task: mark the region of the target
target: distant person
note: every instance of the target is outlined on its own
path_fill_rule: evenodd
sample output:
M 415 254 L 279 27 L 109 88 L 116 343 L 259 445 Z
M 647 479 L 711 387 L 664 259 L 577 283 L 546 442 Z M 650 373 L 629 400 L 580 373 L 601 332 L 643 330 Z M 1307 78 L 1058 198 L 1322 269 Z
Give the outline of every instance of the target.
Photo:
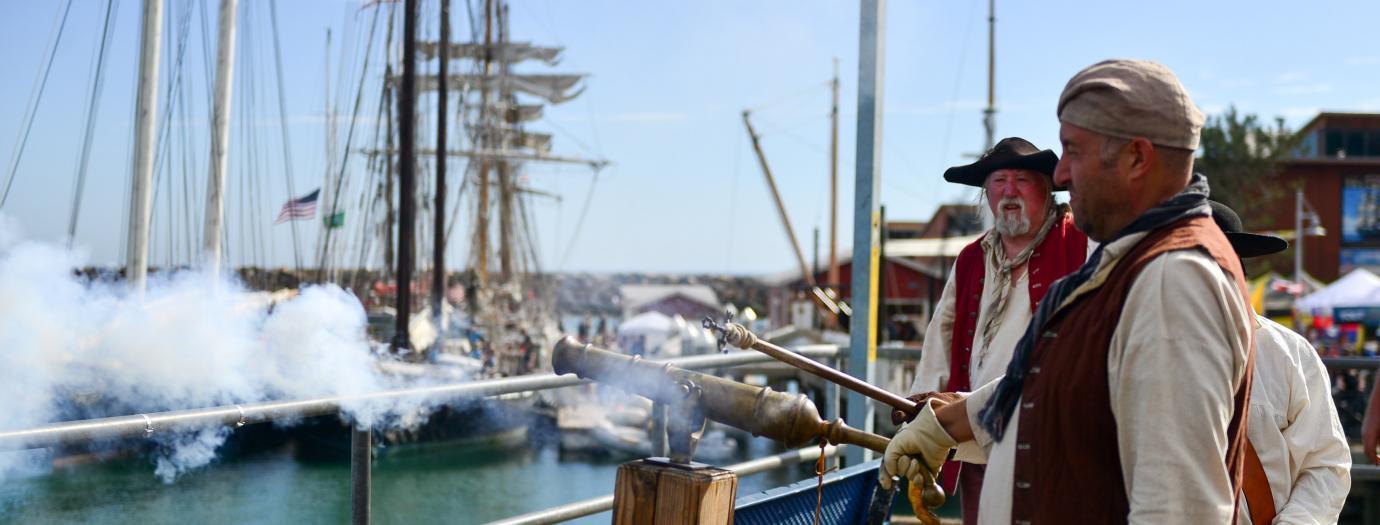
M 925 336 L 923 351 L 910 392 L 917 401 L 932 392 L 967 392 L 1003 375 L 1016 345 L 1039 302 L 1054 281 L 1078 268 L 1086 259 L 1088 238 L 1076 228 L 1068 207 L 1055 202 L 1053 193 L 1064 190 L 1054 183 L 1054 172 L 1060 158 L 1050 150 L 1041 150 L 1021 137 L 1004 138 L 974 163 L 948 169 L 944 174 L 945 181 L 979 187 L 994 218 L 994 228 L 963 248 L 954 264 Z M 959 486 L 964 524 L 977 524 L 985 465 L 954 462 L 946 469 L 943 484 L 949 493 Z
M 1257 314 L 1254 338 L 1255 358 L 1247 433 L 1249 441 L 1244 471 L 1242 523 L 1336 523 L 1351 485 L 1351 456 L 1349 446 L 1331 396 L 1329 375 L 1317 352 L 1302 335 Z M 1214 220 L 1223 231 L 1238 256 L 1244 259 L 1283 252 L 1289 244 L 1279 237 L 1246 233 L 1237 214 L 1222 203 L 1211 202 Z
M 1380 465 L 1380 373 L 1371 373 L 1374 377 L 1374 383 L 1371 389 L 1362 427 L 1362 441 L 1363 445 L 1362 454 L 1366 460 L 1373 464 Z
M 584 316 L 579 323 L 577 327 L 577 338 L 582 342 L 589 342 L 590 330 L 591 329 L 589 316 Z

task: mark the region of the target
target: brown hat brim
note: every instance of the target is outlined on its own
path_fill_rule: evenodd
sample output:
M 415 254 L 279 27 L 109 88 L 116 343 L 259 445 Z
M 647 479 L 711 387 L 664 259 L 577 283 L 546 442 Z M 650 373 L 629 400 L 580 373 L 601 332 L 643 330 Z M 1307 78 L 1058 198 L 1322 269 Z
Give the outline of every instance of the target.
M 1023 169 L 1041 172 L 1052 179 L 1058 163 L 1058 156 L 1051 150 L 1047 149 L 1027 155 L 997 156 L 990 156 L 967 165 L 952 167 L 945 171 L 943 178 L 949 182 L 978 187 L 983 187 L 988 176 L 994 171 L 1002 169 Z M 1055 186 L 1054 191 L 1062 191 L 1067 189 Z

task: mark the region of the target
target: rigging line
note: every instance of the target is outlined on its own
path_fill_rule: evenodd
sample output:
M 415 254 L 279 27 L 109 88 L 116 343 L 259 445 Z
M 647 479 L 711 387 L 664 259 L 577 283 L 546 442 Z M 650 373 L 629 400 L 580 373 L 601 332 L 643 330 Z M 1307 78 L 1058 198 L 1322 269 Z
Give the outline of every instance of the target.
M 188 123 L 191 119 L 189 93 L 184 93 L 181 97 L 181 115 L 184 123 L 180 128 L 180 136 L 182 155 L 183 221 L 183 240 L 185 244 L 184 252 L 187 257 L 186 261 L 190 264 L 193 260 L 193 204 L 192 195 L 194 188 L 190 176 L 192 169 L 191 158 L 193 154 Z M 190 83 L 182 85 L 184 90 L 191 91 Z
M 102 32 L 96 57 L 90 92 L 88 99 L 83 134 L 83 140 L 79 156 L 68 229 L 67 248 L 71 248 L 75 238 L 81 204 L 94 134 L 96 117 L 99 113 L 100 93 L 103 87 L 106 57 L 111 39 L 111 31 L 117 7 L 116 0 L 107 0 Z
M 581 141 L 572 133 L 565 128 L 556 123 L 554 120 L 543 114 L 541 120 L 554 128 L 559 133 L 563 135 L 574 143 L 584 152 L 597 157 L 599 153 L 589 146 Z
M 454 227 L 458 220 L 459 213 L 461 209 L 461 200 L 471 179 L 471 174 L 473 170 L 473 165 L 467 163 L 465 170 L 462 174 L 462 180 L 457 191 L 450 219 L 448 222 L 443 240 L 447 246 L 453 232 Z
M 176 59 L 173 64 L 168 66 L 174 76 L 165 87 L 164 98 L 165 102 L 163 120 L 160 124 L 157 143 L 155 150 L 153 192 L 149 207 L 157 208 L 159 192 L 158 185 L 161 180 L 162 170 L 169 162 L 171 146 L 169 136 L 174 110 L 177 106 L 178 98 L 182 92 L 179 88 L 182 82 L 183 61 L 185 57 L 185 46 L 190 27 L 189 10 L 179 29 Z M 172 8 L 164 13 L 170 22 L 174 15 Z M 170 49 L 173 45 L 171 41 L 164 42 Z
M 63 35 L 70 11 L 72 0 L 68 0 L 60 12 L 60 17 L 55 17 L 55 28 L 51 36 L 46 60 L 40 68 L 39 74 L 31 91 L 30 102 L 26 109 L 20 134 L 17 138 L 9 171 L 3 192 L 0 192 L 0 210 L 4 207 L 16 176 L 18 167 L 23 156 L 36 114 L 46 88 L 46 83 Z
M 359 77 L 359 81 L 350 122 L 348 127 L 344 147 L 341 151 L 338 173 L 328 205 L 335 206 L 330 208 L 322 207 L 328 214 L 335 214 L 339 205 L 339 201 L 343 186 L 350 157 L 350 152 L 354 141 L 356 126 L 360 118 L 360 112 L 363 105 L 364 94 L 368 70 L 372 55 L 369 51 L 373 48 L 378 22 L 379 10 L 374 10 L 364 56 L 364 61 Z M 322 252 L 320 260 L 324 260 L 330 252 L 330 243 L 333 236 L 333 227 L 327 226 L 324 231 L 325 238 L 322 247 Z M 333 220 L 327 216 L 328 221 Z
M 809 85 L 808 87 L 787 95 L 771 99 L 757 105 L 744 108 L 748 111 L 757 112 L 803 98 L 817 91 L 822 91 L 827 88 L 832 88 L 832 79 Z
M 575 245 L 579 239 L 579 235 L 589 210 L 597 183 L 602 170 L 595 169 L 592 179 L 574 229 L 565 251 L 562 257 L 560 267 L 565 268 Z
M 291 150 L 286 108 L 283 71 L 282 65 L 280 35 L 277 12 L 277 0 L 270 0 L 270 16 L 272 28 L 274 57 L 277 80 L 278 103 L 283 150 L 286 185 L 289 193 L 289 199 L 296 198 L 293 182 L 293 176 Z M 299 248 L 297 220 L 289 220 L 292 232 L 294 261 L 298 278 L 302 278 L 302 260 Z
M 969 41 L 972 28 L 976 20 L 974 16 L 977 5 L 981 2 L 970 2 L 969 23 L 966 27 L 963 38 L 960 42 L 965 43 L 959 47 L 959 58 L 957 70 L 954 76 L 954 86 L 950 100 L 957 100 L 962 84 L 963 74 L 966 64 L 968 46 L 965 44 Z M 942 164 L 948 159 L 951 135 L 956 108 L 951 103 L 946 120 L 945 129 L 941 143 L 940 154 L 937 158 Z M 942 169 L 942 165 L 938 168 Z
M 212 61 L 210 52 L 209 35 L 207 12 L 207 3 L 203 2 L 199 4 L 199 15 L 204 78 L 204 84 L 206 87 L 206 107 L 208 122 L 213 121 L 213 79 L 211 71 L 212 65 Z M 212 0 L 205 0 L 208 2 Z

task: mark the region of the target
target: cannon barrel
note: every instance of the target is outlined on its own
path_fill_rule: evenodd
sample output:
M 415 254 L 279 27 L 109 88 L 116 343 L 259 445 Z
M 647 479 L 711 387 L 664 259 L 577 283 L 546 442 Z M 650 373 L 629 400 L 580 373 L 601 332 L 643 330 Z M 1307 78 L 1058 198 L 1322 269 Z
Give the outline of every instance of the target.
M 821 437 L 831 443 L 861 446 L 879 452 L 884 452 L 889 441 L 884 437 L 849 427 L 840 418 L 830 422 L 824 421 L 812 401 L 802 394 L 793 395 L 682 369 L 669 365 L 661 365 L 581 343 L 572 337 L 565 337 L 556 343 L 552 357 L 552 366 L 556 374 L 573 373 L 582 378 L 595 380 L 662 403 L 674 404 L 687 396 L 686 384 L 692 384 L 700 390 L 700 401 L 706 418 L 796 447 Z

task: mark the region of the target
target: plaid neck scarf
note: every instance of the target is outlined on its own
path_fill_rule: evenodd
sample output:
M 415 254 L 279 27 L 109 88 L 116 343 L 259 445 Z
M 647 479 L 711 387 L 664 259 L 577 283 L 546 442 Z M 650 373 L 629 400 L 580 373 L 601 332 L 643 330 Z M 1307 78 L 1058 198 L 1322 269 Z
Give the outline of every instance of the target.
M 1147 211 L 1115 235 L 1113 239 L 1100 244 L 1084 264 L 1075 272 L 1055 282 L 1041 301 L 1014 351 L 1005 375 L 999 382 L 993 395 L 979 413 L 980 423 L 995 440 L 1001 440 L 1021 395 L 1034 348 L 1040 331 L 1071 293 L 1091 278 L 1098 268 L 1104 247 L 1128 235 L 1160 229 L 1185 218 L 1197 216 L 1210 216 L 1211 210 L 1208 201 L 1209 188 L 1206 178 L 1200 174 L 1194 174 L 1188 186 L 1179 193 Z

